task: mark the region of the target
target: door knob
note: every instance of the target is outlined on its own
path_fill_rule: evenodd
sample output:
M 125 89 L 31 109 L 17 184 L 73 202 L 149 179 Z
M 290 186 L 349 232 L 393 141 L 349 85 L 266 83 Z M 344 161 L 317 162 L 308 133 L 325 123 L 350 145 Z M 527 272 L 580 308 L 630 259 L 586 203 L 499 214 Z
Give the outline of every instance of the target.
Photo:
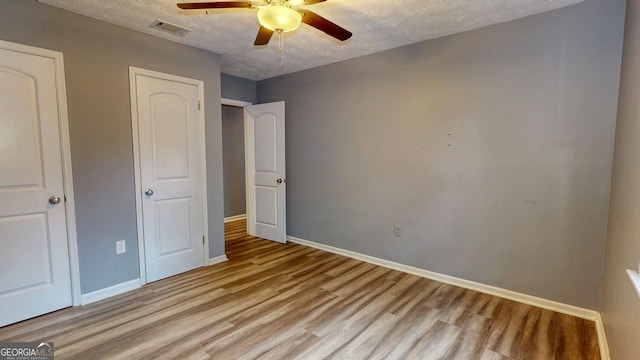
M 284 179 L 280 178 L 279 178 L 275 181 L 279 184 L 280 184 L 284 182 Z
M 48 200 L 49 203 L 53 205 L 59 204 L 61 200 L 60 197 L 56 196 L 51 196 Z
M 150 196 L 154 194 L 154 191 L 152 189 L 148 189 L 145 191 L 145 195 L 148 196 Z

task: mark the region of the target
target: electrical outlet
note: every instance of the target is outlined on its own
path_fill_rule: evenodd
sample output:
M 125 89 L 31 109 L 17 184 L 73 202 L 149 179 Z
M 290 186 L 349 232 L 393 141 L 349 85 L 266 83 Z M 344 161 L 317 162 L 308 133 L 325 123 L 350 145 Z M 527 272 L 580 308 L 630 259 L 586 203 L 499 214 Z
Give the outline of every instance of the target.
M 126 252 L 126 240 L 119 240 L 121 241 L 116 241 L 116 254 L 121 254 Z
M 393 232 L 395 237 L 401 237 L 402 235 L 402 230 L 400 226 L 399 225 L 395 225 L 394 228 L 394 232 Z

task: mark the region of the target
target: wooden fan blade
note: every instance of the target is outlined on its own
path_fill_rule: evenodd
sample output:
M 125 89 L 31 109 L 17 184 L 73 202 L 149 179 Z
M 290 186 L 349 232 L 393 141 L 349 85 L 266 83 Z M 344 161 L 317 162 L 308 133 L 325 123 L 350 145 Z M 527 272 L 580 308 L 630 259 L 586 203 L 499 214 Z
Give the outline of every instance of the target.
M 322 2 L 324 2 L 327 0 L 305 0 L 303 4 L 306 5 L 311 5 Z
M 274 32 L 262 26 L 260 26 L 257 36 L 254 43 L 255 46 L 266 45 L 267 45 L 271 38 Z
M 245 1 L 219 1 L 217 2 L 206 2 L 184 3 L 178 3 L 177 5 L 180 9 L 187 10 L 203 9 L 224 8 L 251 8 L 252 6 L 251 2 Z
M 307 24 L 317 29 L 322 31 L 331 36 L 339 40 L 344 41 L 348 39 L 352 36 L 352 33 L 336 24 L 315 13 L 308 10 L 302 9 L 297 9 L 298 12 L 302 14 L 302 22 Z

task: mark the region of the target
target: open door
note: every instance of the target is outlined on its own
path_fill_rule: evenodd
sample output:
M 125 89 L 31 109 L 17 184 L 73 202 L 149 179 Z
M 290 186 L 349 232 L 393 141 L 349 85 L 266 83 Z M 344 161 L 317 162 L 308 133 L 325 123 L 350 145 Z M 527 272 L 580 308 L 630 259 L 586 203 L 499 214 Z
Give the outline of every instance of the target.
M 247 218 L 247 231 L 250 235 L 282 243 L 286 242 L 286 203 L 285 138 L 285 102 L 275 102 L 264 104 L 254 105 L 245 107 L 246 180 Z

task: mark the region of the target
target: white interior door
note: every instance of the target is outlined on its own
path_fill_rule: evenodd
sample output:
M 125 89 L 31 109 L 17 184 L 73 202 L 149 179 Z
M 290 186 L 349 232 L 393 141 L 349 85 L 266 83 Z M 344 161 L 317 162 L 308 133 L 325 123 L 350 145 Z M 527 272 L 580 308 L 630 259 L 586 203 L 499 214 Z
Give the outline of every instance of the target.
M 285 102 L 275 102 L 264 104 L 254 105 L 245 107 L 246 180 L 247 184 L 247 232 L 251 235 L 279 242 L 286 243 L 286 192 L 285 149 Z
M 57 93 L 56 65 L 53 58 L 6 49 L 3 42 L 0 46 L 0 326 L 23 320 L 72 305 L 64 187 L 59 122 L 59 98 L 65 98 Z
M 161 74 L 154 73 L 149 75 L 138 74 L 134 75 L 139 140 L 140 196 L 144 245 L 144 257 L 146 281 L 154 281 L 196 268 L 204 265 L 206 228 L 205 185 L 204 114 L 198 102 L 202 93 L 202 82 Z

